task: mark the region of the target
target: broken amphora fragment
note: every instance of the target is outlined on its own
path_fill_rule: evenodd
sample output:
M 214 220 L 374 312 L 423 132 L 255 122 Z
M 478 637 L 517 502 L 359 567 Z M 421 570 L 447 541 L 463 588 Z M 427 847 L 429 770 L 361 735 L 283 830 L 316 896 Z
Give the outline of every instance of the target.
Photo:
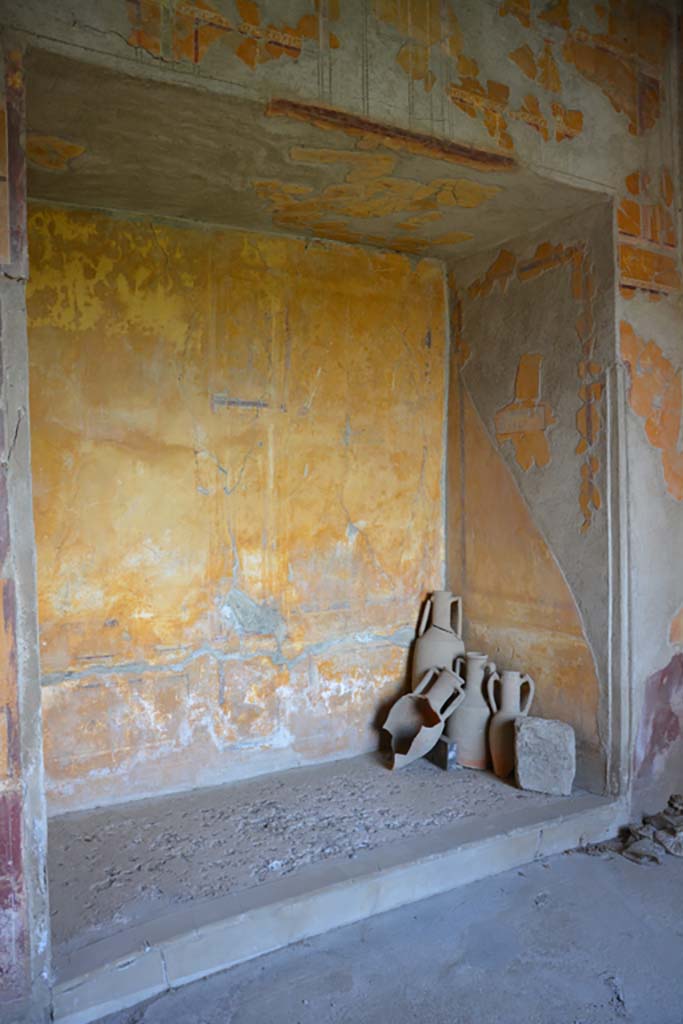
M 448 669 L 430 669 L 423 677 L 414 692 L 403 696 L 394 704 L 383 727 L 390 734 L 393 757 L 392 768 L 400 768 L 427 754 L 437 742 L 443 730 L 444 723 L 465 698 L 464 681 L 460 676 Z

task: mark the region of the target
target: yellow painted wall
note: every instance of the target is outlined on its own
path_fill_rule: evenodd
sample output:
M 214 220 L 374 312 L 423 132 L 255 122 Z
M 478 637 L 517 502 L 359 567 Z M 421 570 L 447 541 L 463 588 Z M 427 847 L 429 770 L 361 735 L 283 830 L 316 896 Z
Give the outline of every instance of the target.
M 508 467 L 490 439 L 466 387 L 460 383 L 455 372 L 450 406 L 449 451 L 460 453 L 449 460 L 449 479 L 453 499 L 450 503 L 451 562 L 458 572 L 466 616 L 466 639 L 468 648 L 486 651 L 501 670 L 513 668 L 530 674 L 537 684 L 532 714 L 571 723 L 583 751 L 598 748 L 599 683 L 593 657 L 574 598 L 548 545 L 538 529 Z
M 28 295 L 34 488 L 48 791 L 53 811 L 200 784 L 366 748 L 374 742 L 373 717 L 402 682 L 410 636 L 422 594 L 440 584 L 443 559 L 442 473 L 445 345 L 443 273 L 438 263 L 349 246 L 129 220 L 96 213 L 35 206 L 30 213 L 31 280 Z

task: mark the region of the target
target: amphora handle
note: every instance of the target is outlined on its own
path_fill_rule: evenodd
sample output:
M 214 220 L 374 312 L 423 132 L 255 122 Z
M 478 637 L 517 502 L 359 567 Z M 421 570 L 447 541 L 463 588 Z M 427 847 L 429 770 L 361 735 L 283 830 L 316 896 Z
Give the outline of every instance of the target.
M 464 689 L 460 688 L 456 688 L 452 697 L 446 702 L 441 711 L 441 718 L 445 721 L 450 717 L 465 699 L 466 693 Z
M 434 677 L 440 670 L 436 668 L 431 668 L 424 674 L 413 692 L 416 694 L 420 693 L 427 687 Z
M 520 709 L 520 714 L 524 716 L 527 715 L 533 701 L 535 693 L 535 684 L 532 678 L 526 673 L 522 678 L 520 684 L 520 694 L 521 692 L 521 688 L 526 684 L 529 688 L 528 696 L 525 702 Z
M 493 671 L 489 675 L 486 682 L 486 690 L 487 700 L 493 714 L 496 714 L 499 709 L 496 703 L 494 686 L 496 682 L 500 682 L 500 676 L 497 671 Z
M 442 676 L 445 677 L 452 691 L 440 706 L 438 713 L 444 722 L 460 705 L 464 700 L 466 696 L 465 687 L 465 682 L 459 674 L 444 668 L 439 674 L 439 681 Z M 432 690 L 428 698 L 431 702 L 434 690 Z M 438 681 L 434 688 L 438 689 L 439 683 Z
M 451 607 L 455 604 L 457 607 L 457 623 L 455 631 L 458 637 L 462 638 L 463 626 L 463 613 L 462 600 L 461 596 L 454 596 L 451 600 Z
M 431 597 L 426 600 L 418 628 L 418 637 L 421 637 L 424 633 L 427 627 L 427 623 L 432 609 L 432 599 Z

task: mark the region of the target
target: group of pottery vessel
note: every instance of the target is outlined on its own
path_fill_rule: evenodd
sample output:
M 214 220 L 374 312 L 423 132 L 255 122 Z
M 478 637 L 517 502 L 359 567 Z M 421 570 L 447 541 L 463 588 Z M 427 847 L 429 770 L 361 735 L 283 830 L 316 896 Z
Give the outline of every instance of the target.
M 412 692 L 403 696 L 393 706 L 383 726 L 391 737 L 394 768 L 398 768 L 428 753 L 443 734 L 449 743 L 455 744 L 457 763 L 469 768 L 486 769 L 491 762 L 496 775 L 505 779 L 514 768 L 514 720 L 529 713 L 535 691 L 534 681 L 527 675 L 510 669 L 499 673 L 486 654 L 474 651 L 466 652 L 462 636 L 462 599 L 448 591 L 435 591 L 427 601 L 419 624 L 412 669 Z

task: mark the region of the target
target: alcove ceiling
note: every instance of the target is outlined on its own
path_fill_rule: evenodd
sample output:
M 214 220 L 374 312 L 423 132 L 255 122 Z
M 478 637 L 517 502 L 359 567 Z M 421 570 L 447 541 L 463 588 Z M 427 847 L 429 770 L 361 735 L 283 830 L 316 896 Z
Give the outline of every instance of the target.
M 27 119 L 28 191 L 31 199 L 109 210 L 177 218 L 247 229 L 349 241 L 451 260 L 485 249 L 597 203 L 599 196 L 531 174 L 509 156 L 383 125 L 350 113 L 281 98 L 258 103 L 222 93 L 123 74 L 105 67 L 37 50 L 27 60 Z

